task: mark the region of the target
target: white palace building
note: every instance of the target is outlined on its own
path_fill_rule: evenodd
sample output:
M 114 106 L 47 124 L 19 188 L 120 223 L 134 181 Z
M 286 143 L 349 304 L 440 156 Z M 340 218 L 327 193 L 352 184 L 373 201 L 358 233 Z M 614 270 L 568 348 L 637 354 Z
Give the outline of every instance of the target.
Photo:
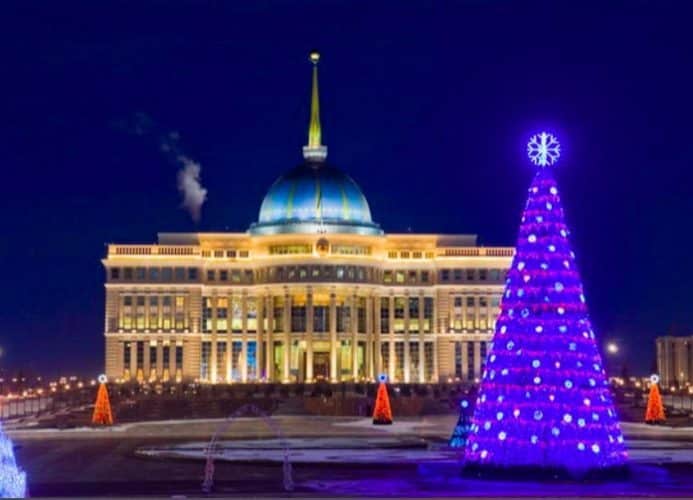
M 318 53 L 312 53 L 313 79 L 308 145 L 303 148 L 303 163 L 283 174 L 269 189 L 260 207 L 258 220 L 242 233 L 160 233 L 156 244 L 130 245 L 110 244 L 103 262 L 106 271 L 105 342 L 105 372 L 109 378 L 124 381 L 195 381 L 210 383 L 350 381 L 373 380 L 383 372 L 394 382 L 421 383 L 479 378 L 497 315 L 506 275 L 515 249 L 511 247 L 477 247 L 476 235 L 387 234 L 372 220 L 368 202 L 356 182 L 326 161 L 327 149 L 321 142 L 317 71 Z

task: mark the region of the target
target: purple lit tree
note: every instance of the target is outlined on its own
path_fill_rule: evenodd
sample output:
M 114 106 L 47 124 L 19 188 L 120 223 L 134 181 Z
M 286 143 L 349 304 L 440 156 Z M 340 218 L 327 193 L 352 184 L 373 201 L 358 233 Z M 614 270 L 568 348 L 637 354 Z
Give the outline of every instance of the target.
M 541 475 L 578 477 L 624 470 L 627 457 L 623 438 L 588 313 L 582 284 L 573 253 L 556 182 L 550 169 L 560 155 L 560 145 L 551 134 L 542 133 L 533 137 L 528 146 L 529 157 L 538 168 L 530 188 L 519 231 L 515 256 L 509 270 L 493 341 L 489 350 L 465 455 L 465 469 L 468 473 L 486 475 L 536 472 Z
M 0 424 L 0 498 L 24 498 L 26 491 L 26 475 L 16 466 L 12 441 L 5 435 Z

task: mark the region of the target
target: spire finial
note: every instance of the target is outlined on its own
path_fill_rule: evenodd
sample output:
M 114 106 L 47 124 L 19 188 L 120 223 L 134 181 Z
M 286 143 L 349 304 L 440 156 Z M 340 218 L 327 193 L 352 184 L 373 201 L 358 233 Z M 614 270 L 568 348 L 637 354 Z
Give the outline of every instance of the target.
M 327 155 L 327 148 L 321 144 L 321 130 L 319 108 L 318 75 L 318 63 L 320 59 L 320 55 L 318 51 L 314 50 L 310 53 L 309 58 L 313 65 L 311 104 L 311 110 L 308 134 L 308 143 L 303 149 L 303 155 L 306 160 L 319 162 L 324 161 Z

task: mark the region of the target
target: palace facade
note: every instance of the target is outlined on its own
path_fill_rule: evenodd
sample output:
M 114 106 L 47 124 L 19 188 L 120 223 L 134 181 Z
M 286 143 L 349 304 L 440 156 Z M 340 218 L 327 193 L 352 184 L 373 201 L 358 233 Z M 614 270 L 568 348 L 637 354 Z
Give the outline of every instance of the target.
M 105 345 L 105 372 L 110 379 L 148 381 L 194 381 L 213 383 L 270 381 L 295 382 L 373 380 L 383 372 L 394 382 L 417 383 L 452 379 L 473 380 L 480 377 L 488 341 L 492 335 L 513 247 L 479 247 L 475 235 L 387 234 L 372 220 L 367 200 L 354 180 L 327 162 L 327 148 L 322 144 L 319 114 L 317 54 L 312 53 L 313 79 L 308 145 L 303 148 L 304 162 L 276 180 L 262 202 L 257 222 L 241 233 L 160 233 L 156 244 L 138 245 L 110 244 L 103 262 L 106 272 Z

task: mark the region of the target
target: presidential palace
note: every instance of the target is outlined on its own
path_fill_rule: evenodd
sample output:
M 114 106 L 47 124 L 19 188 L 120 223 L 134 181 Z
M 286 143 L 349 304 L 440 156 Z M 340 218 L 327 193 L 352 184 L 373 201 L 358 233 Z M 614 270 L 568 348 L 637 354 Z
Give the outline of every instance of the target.
M 512 247 L 478 247 L 475 235 L 387 234 L 372 219 L 367 199 L 353 179 L 327 161 L 327 147 L 322 144 L 318 92 L 318 54 L 314 52 L 308 144 L 303 148 L 303 162 L 277 179 L 261 202 L 258 219 L 244 232 L 194 233 L 159 233 L 156 244 L 128 245 L 110 244 L 103 262 L 106 271 L 105 342 L 105 372 L 109 379 L 123 381 L 194 381 L 208 383 L 351 381 L 372 380 L 385 373 L 392 382 L 418 383 L 479 379 L 499 307 L 499 302 L 514 251 Z

